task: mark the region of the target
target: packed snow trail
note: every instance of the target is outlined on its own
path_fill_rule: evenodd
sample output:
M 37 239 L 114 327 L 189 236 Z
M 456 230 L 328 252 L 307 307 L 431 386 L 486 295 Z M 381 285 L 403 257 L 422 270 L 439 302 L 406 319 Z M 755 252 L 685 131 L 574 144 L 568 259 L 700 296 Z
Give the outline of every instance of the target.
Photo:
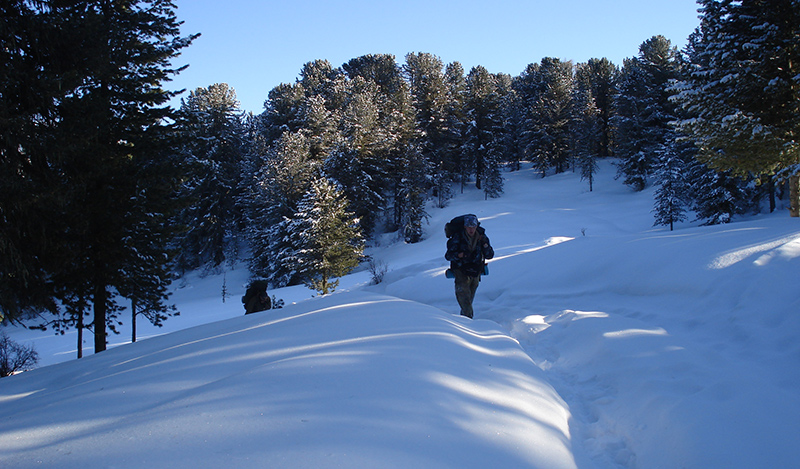
M 444 245 L 438 229 L 451 217 L 462 212 L 477 212 L 497 253 L 476 294 L 475 318 L 495 321 L 517 339 L 571 409 L 571 435 L 598 467 L 786 467 L 800 459 L 800 450 L 792 441 L 800 438 L 796 423 L 800 416 L 800 347 L 796 338 L 800 328 L 800 296 L 791 284 L 800 268 L 800 228 L 784 214 L 755 217 L 728 225 L 704 227 L 684 225 L 672 232 L 652 226 L 652 195 L 634 194 L 608 176 L 613 169 L 608 167 L 592 193 L 582 190 L 579 178 L 569 173 L 536 180 L 530 171 L 509 174 L 504 198 L 486 201 L 475 190 L 431 218 L 431 236 L 418 246 L 393 246 L 380 252 L 390 264 L 400 261 L 395 254 L 416 258 L 408 252 L 435 253 L 426 243 Z M 426 260 L 388 273 L 383 285 L 371 288 L 399 297 L 420 301 L 457 314 L 451 282 L 443 278 L 446 262 Z

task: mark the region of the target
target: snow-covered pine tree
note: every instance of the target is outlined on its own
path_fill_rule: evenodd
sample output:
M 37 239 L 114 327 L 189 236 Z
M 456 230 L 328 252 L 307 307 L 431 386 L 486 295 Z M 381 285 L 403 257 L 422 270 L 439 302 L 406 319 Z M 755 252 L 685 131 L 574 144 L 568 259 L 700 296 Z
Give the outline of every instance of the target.
M 399 225 L 404 241 L 408 243 L 415 243 L 421 241 L 424 233 L 423 224 L 429 216 L 425 209 L 425 205 L 427 198 L 427 188 L 428 184 L 427 177 L 429 173 L 428 166 L 431 163 L 412 147 L 404 150 L 400 170 L 402 175 L 397 188 L 394 203 L 399 212 Z
M 302 133 L 306 136 L 309 143 L 310 158 L 315 161 L 324 161 L 329 153 L 338 143 L 340 138 L 340 134 L 337 128 L 337 124 L 341 119 L 341 109 L 328 109 L 328 105 L 322 95 L 313 95 L 304 99 L 303 106 L 304 123 L 301 129 Z
M 570 121 L 572 114 L 573 64 L 569 61 L 562 61 L 556 58 L 546 57 L 538 64 L 530 64 L 520 77 L 516 87 L 526 107 L 522 123 L 521 135 L 526 154 L 533 162 L 543 178 L 549 169 L 555 167 L 557 172 L 566 171 L 570 153 Z
M 675 223 L 685 221 L 687 217 L 687 212 L 690 196 L 690 183 L 687 169 L 690 165 L 695 153 L 691 145 L 679 142 L 675 138 L 671 138 L 657 150 L 657 161 L 654 171 L 654 179 L 657 186 L 655 193 L 655 200 L 653 212 L 655 216 L 654 226 L 663 225 L 668 225 L 672 232 Z
M 544 58 L 539 69 L 545 87 L 535 104 L 534 111 L 538 117 L 539 128 L 537 132 L 538 154 L 536 158 L 539 168 L 543 174 L 550 168 L 554 167 L 556 173 L 565 172 L 568 166 L 570 151 L 570 125 L 573 112 L 573 64 L 569 61 L 564 61 L 554 58 Z
M 797 0 L 741 1 L 698 0 L 701 6 L 701 25 L 690 41 L 688 53 L 692 73 L 677 85 L 677 100 L 687 111 L 687 117 L 680 122 L 680 129 L 697 141 L 700 151 L 698 157 L 712 167 L 742 177 L 769 177 L 778 175 L 790 181 L 790 216 L 800 216 L 800 147 L 797 137 L 800 132 L 800 49 L 797 38 L 800 33 L 800 4 Z
M 448 130 L 447 105 L 448 91 L 446 87 L 442 60 L 437 56 L 425 53 L 406 54 L 406 63 L 403 68 L 404 74 L 408 82 L 415 116 L 415 146 L 420 149 L 421 156 L 425 159 L 429 168 L 434 195 L 438 200 L 438 207 L 444 207 L 453 194 L 450 186 L 451 178 L 448 169 Z
M 619 74 L 619 68 L 606 58 L 591 58 L 586 64 L 585 72 L 588 76 L 589 85 L 600 123 L 599 138 L 599 152 L 597 156 L 601 158 L 612 156 L 611 146 L 612 134 L 611 118 L 614 112 L 614 102 L 617 92 L 617 82 Z
M 483 181 L 483 190 L 485 199 L 492 198 L 497 198 L 501 196 L 504 190 L 504 180 L 501 171 L 501 167 L 502 155 L 498 148 L 490 147 L 485 156 L 485 163 L 483 173 L 481 177 Z
M 381 126 L 381 96 L 375 83 L 359 76 L 348 82 L 349 93 L 341 111 L 342 120 L 339 124 L 340 138 L 328 154 L 324 164 L 324 172 L 341 187 L 351 204 L 351 210 L 361 219 L 361 226 L 365 233 L 371 234 L 385 205 L 385 195 L 388 179 L 384 175 L 387 171 L 386 161 L 389 139 L 386 134 L 386 129 Z
M 465 113 L 469 121 L 466 130 L 463 149 L 464 153 L 464 161 L 468 163 L 463 169 L 462 177 L 474 174 L 476 178 L 476 188 L 482 189 L 482 179 L 486 170 L 488 152 L 498 138 L 502 127 L 502 120 L 500 114 L 500 105 L 502 97 L 497 86 L 497 76 L 490 74 L 483 66 L 477 66 L 472 68 L 466 78 L 466 90 Z
M 196 268 L 214 269 L 227 261 L 235 260 L 243 217 L 237 204 L 241 164 L 243 159 L 245 129 L 235 92 L 229 85 L 223 83 L 193 90 L 181 105 L 182 126 L 187 138 L 182 152 L 190 174 L 183 187 L 183 195 L 190 204 L 182 211 L 179 221 L 187 228 L 179 242 L 178 264 L 183 271 Z
M 345 91 L 341 85 L 345 82 L 344 72 L 339 68 L 333 68 L 329 61 L 325 60 L 315 60 L 304 65 L 300 73 L 300 79 L 299 83 L 302 87 L 305 97 L 318 96 L 322 97 L 326 105 L 329 110 L 340 109 L 345 98 Z
M 571 124 L 571 133 L 572 155 L 574 159 L 574 163 L 581 175 L 581 179 L 589 181 L 589 191 L 593 191 L 594 176 L 599 168 L 597 160 L 602 150 L 602 144 L 603 123 L 593 93 L 591 70 L 588 64 L 579 64 L 576 66 L 575 83 L 573 91 L 573 116 Z
M 624 183 L 639 192 L 644 189 L 652 172 L 657 149 L 666 139 L 666 135 L 670 130 L 670 121 L 675 120 L 674 105 L 669 100 L 668 83 L 679 76 L 681 64 L 677 49 L 672 46 L 669 40 L 662 36 L 655 36 L 640 45 L 638 57 L 625 60 L 620 78 L 619 90 L 615 103 L 616 114 L 612 119 L 616 140 L 615 155 L 620 158 L 617 177 L 623 177 Z
M 445 145 L 445 154 L 442 172 L 442 180 L 438 185 L 443 186 L 448 178 L 452 181 L 459 181 L 462 192 L 467 180 L 468 164 L 464 157 L 462 150 L 468 124 L 468 117 L 465 112 L 466 90 L 466 81 L 463 66 L 458 62 L 450 62 L 445 68 L 444 78 L 447 91 L 447 97 L 445 110 L 446 132 L 444 137 Z
M 508 120 L 505 115 L 507 100 L 508 96 L 513 94 L 512 79 L 510 75 L 497 73 L 493 75 L 495 86 L 495 100 L 492 137 L 487 148 L 482 177 L 485 198 L 496 198 L 501 196 L 504 190 L 504 180 L 502 176 L 501 169 L 506 160 L 505 156 L 513 152 L 514 145 L 508 132 L 514 129 L 507 126 Z
M 522 127 L 524 106 L 517 88 L 517 77 L 511 78 L 510 88 L 503 98 L 501 104 L 502 128 L 503 140 L 503 154 L 502 159 L 508 166 L 511 171 L 516 171 L 521 169 L 521 163 L 525 158 L 525 153 L 522 140 Z
M 693 209 L 696 213 L 696 220 L 704 220 L 703 225 L 712 225 L 730 223 L 735 215 L 746 213 L 752 206 L 753 195 L 752 190 L 744 180 L 734 177 L 729 173 L 716 171 L 707 167 L 704 163 L 697 161 L 691 170 L 692 186 Z
M 259 116 L 260 121 L 258 131 L 267 146 L 274 144 L 286 132 L 299 132 L 304 125 L 306 108 L 304 104 L 306 92 L 302 84 L 296 83 L 294 84 L 281 84 L 272 89 L 268 94 L 268 98 L 264 104 L 265 110 Z
M 286 132 L 277 143 L 268 149 L 253 186 L 253 196 L 249 206 L 249 224 L 247 232 L 251 250 L 250 271 L 255 276 L 268 279 L 275 288 L 299 283 L 300 279 L 291 261 L 296 252 L 290 238 L 293 231 L 292 221 L 298 209 L 298 205 L 309 189 L 315 168 L 318 164 L 310 160 L 310 146 L 306 137 L 300 132 L 290 133 Z
M 527 160 L 533 160 L 533 156 L 536 150 L 536 142 L 537 116 L 534 110 L 534 105 L 543 88 L 541 82 L 541 76 L 539 72 L 540 65 L 537 63 L 532 63 L 527 65 L 526 69 L 518 76 L 514 78 L 513 86 L 518 98 L 519 106 L 518 143 L 523 154 L 522 159 Z
M 294 254 L 291 258 L 298 276 L 311 288 L 324 295 L 334 291 L 338 285 L 339 278 L 347 274 L 359 264 L 364 246 L 357 218 L 347 210 L 348 202 L 341 191 L 325 177 L 318 176 L 313 179 L 309 190 L 299 203 L 297 211 L 292 221 L 290 237 Z

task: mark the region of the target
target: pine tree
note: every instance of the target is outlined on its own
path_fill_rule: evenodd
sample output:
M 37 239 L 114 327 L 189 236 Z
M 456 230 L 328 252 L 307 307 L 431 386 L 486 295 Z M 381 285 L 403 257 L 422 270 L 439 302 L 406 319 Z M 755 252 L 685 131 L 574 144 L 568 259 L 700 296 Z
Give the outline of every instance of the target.
M 381 96 L 375 83 L 358 77 L 348 84 L 348 96 L 342 108 L 342 119 L 339 125 L 340 138 L 335 147 L 331 149 L 324 164 L 324 172 L 339 184 L 352 205 L 351 209 L 361 220 L 362 228 L 366 233 L 371 234 L 385 205 L 387 178 L 383 176 L 386 171 L 386 158 L 391 138 L 387 136 L 386 128 L 381 125 Z
M 704 220 L 703 225 L 729 224 L 735 216 L 746 212 L 752 208 L 751 203 L 753 199 L 752 189 L 748 188 L 747 183 L 739 178 L 734 177 L 729 173 L 721 172 L 711 169 L 701 162 L 697 162 L 692 170 L 692 181 L 693 209 L 696 213 L 696 220 Z
M 281 84 L 272 89 L 268 94 L 268 98 L 265 103 L 265 111 L 259 115 L 260 120 L 257 130 L 267 146 L 274 144 L 286 131 L 291 133 L 300 131 L 304 125 L 307 106 L 305 105 L 306 93 L 302 83 L 294 84 Z
M 187 140 L 183 150 L 185 162 L 190 171 L 190 177 L 184 184 L 184 192 L 189 205 L 180 216 L 180 220 L 187 230 L 178 244 L 181 249 L 178 261 L 182 269 L 187 270 L 203 266 L 207 269 L 216 268 L 226 262 L 236 261 L 237 245 L 243 218 L 237 204 L 241 167 L 244 151 L 244 127 L 235 91 L 226 84 L 215 84 L 205 88 L 199 88 L 192 92 L 182 105 L 183 125 Z
M 345 97 L 345 90 L 341 87 L 345 80 L 344 72 L 338 68 L 333 68 L 331 64 L 326 60 L 315 60 L 304 65 L 300 74 L 301 77 L 299 82 L 306 98 L 313 96 L 320 96 L 324 101 L 329 110 L 341 109 Z
M 305 135 L 309 143 L 310 158 L 315 161 L 324 161 L 327 157 L 332 149 L 336 147 L 340 140 L 340 135 L 337 125 L 341 120 L 341 109 L 329 109 L 325 99 L 319 95 L 314 95 L 306 98 L 303 103 L 304 114 L 304 122 L 301 128 L 301 132 Z
M 624 178 L 624 182 L 638 192 L 645 188 L 653 171 L 657 150 L 670 130 L 670 122 L 675 119 L 674 105 L 669 100 L 670 93 L 668 88 L 670 81 L 679 77 L 681 63 L 677 50 L 671 45 L 670 41 L 662 36 L 655 36 L 641 44 L 638 57 L 625 60 L 621 74 L 619 89 L 615 104 L 615 115 L 612 119 L 616 138 L 615 155 L 621 159 L 618 168 L 618 177 Z
M 290 259 L 295 255 L 293 246 L 291 242 L 292 222 L 300 202 L 309 189 L 315 169 L 319 164 L 311 160 L 308 139 L 301 133 L 290 133 L 286 132 L 277 143 L 269 148 L 261 164 L 252 187 L 252 197 L 248 207 L 248 238 L 251 251 L 250 270 L 254 276 L 268 279 L 273 286 L 278 288 L 302 282 Z
M 524 107 L 518 88 L 518 77 L 514 77 L 509 85 L 509 89 L 502 100 L 501 107 L 503 142 L 502 146 L 503 150 L 502 160 L 507 163 L 511 171 L 516 171 L 521 169 L 521 163 L 525 158 L 525 153 L 523 143 L 522 130 Z
M 657 163 L 654 174 L 656 186 L 654 211 L 655 217 L 654 226 L 663 225 L 668 225 L 672 232 L 675 223 L 685 221 L 687 217 L 687 213 L 690 191 L 690 182 L 688 178 L 688 171 L 689 163 L 694 156 L 694 151 L 690 146 L 673 138 L 663 144 L 658 152 Z
M 500 113 L 501 109 L 502 95 L 497 85 L 498 77 L 489 73 L 482 65 L 472 68 L 466 78 L 466 90 L 465 113 L 469 123 L 466 127 L 465 138 L 463 146 L 464 156 L 462 178 L 474 173 L 476 180 L 476 188 L 482 189 L 483 178 L 486 173 L 494 170 L 488 166 L 500 163 L 497 158 L 489 159 L 489 153 L 502 137 L 502 119 Z
M 557 173 L 565 171 L 569 160 L 570 150 L 570 123 L 573 113 L 573 66 L 571 62 L 564 62 L 555 58 L 543 58 L 540 64 L 531 64 L 526 69 L 517 85 L 526 107 L 522 125 L 522 140 L 526 153 L 544 178 L 548 169 L 555 167 Z
M 619 74 L 619 68 L 606 58 L 599 59 L 591 58 L 586 64 L 584 73 L 587 75 L 587 79 L 599 120 L 599 136 L 597 156 L 601 158 L 612 156 L 612 119 L 614 111 L 614 103 L 617 93 L 617 82 Z
M 301 201 L 292 223 L 291 236 L 295 254 L 290 259 L 295 263 L 297 272 L 309 287 L 324 295 L 334 291 L 338 284 L 339 278 L 347 274 L 357 266 L 363 253 L 363 244 L 357 218 L 347 210 L 348 202 L 341 192 L 333 184 L 323 177 L 317 177 L 312 181 L 310 189 Z
M 466 93 L 466 81 L 463 66 L 458 62 L 452 62 L 445 67 L 445 83 L 447 91 L 447 97 L 445 111 L 445 130 L 444 141 L 445 149 L 444 159 L 436 187 L 446 187 L 448 180 L 459 181 L 462 192 L 466 182 L 468 166 L 462 151 L 468 125 L 468 117 L 465 111 Z
M 545 58 L 542 62 L 540 71 L 545 89 L 539 96 L 534 105 L 534 111 L 537 116 L 538 127 L 536 142 L 538 143 L 537 152 L 534 156 L 543 175 L 549 167 L 555 167 L 556 173 L 564 172 L 567 168 L 570 151 L 570 125 L 573 112 L 573 66 L 571 62 L 563 62 L 558 59 Z
M 504 190 L 504 180 L 501 171 L 501 161 L 502 155 L 496 148 L 492 148 L 486 153 L 484 169 L 481 178 L 483 182 L 483 188 L 485 199 L 492 198 L 497 198 L 501 196 Z
M 508 120 L 505 115 L 507 99 L 513 93 L 512 78 L 506 74 L 493 74 L 495 85 L 493 127 L 492 137 L 486 150 L 483 172 L 481 176 L 485 198 L 496 198 L 502 195 L 504 188 L 504 180 L 501 173 L 501 168 L 506 159 L 506 155 L 511 154 L 513 145 L 508 133 L 511 129 L 507 126 Z
M 64 323 L 84 328 L 84 310 L 90 303 L 93 311 L 92 326 L 96 353 L 105 350 L 107 330 L 116 331 L 120 306 L 115 299 L 132 281 L 125 274 L 158 277 L 170 259 L 166 256 L 150 257 L 144 263 L 136 251 L 143 245 L 131 241 L 156 230 L 174 206 L 173 198 L 165 195 L 175 189 L 176 173 L 171 169 L 175 161 L 153 158 L 174 151 L 175 136 L 165 123 L 174 117 L 172 110 L 164 105 L 174 94 L 161 89 L 161 83 L 179 70 L 171 69 L 170 62 L 194 37 L 180 38 L 173 5 L 167 0 L 125 1 L 106 0 L 88 3 L 40 2 L 41 19 L 58 25 L 54 43 L 69 44 L 68 51 L 51 62 L 45 58 L 59 46 L 47 46 L 47 53 L 33 55 L 30 60 L 46 59 L 35 66 L 44 77 L 64 76 L 57 95 L 50 95 L 48 106 L 31 118 L 48 124 L 38 129 L 34 140 L 58 142 L 59 148 L 44 157 L 51 177 L 42 187 L 49 193 L 57 193 L 63 215 L 47 223 L 61 223 L 56 229 L 65 235 L 49 237 L 61 253 L 37 268 L 53 286 L 51 299 L 60 301 L 66 314 L 75 314 Z M 161 197 L 146 193 L 156 184 L 168 189 Z M 152 241 L 166 252 L 167 236 L 155 236 Z
M 415 243 L 422 240 L 423 232 L 423 224 L 428 218 L 428 214 L 425 209 L 425 203 L 427 199 L 427 176 L 429 172 L 429 161 L 413 148 L 409 148 L 402 151 L 403 156 L 399 170 L 402 175 L 398 184 L 395 200 L 395 206 L 399 208 L 399 226 L 404 240 L 408 243 Z
M 449 132 L 447 110 L 448 91 L 445 82 L 443 63 L 439 57 L 426 53 L 406 54 L 406 64 L 403 68 L 407 80 L 409 84 L 415 116 L 415 143 L 430 170 L 434 195 L 438 198 L 438 207 L 444 207 L 453 194 L 450 187 L 451 171 L 448 155 Z
M 578 64 L 577 69 L 573 94 L 573 108 L 574 114 L 571 125 L 572 137 L 572 151 L 575 163 L 580 172 L 581 179 L 589 181 L 589 191 L 593 191 L 594 176 L 599 168 L 597 160 L 603 150 L 603 124 L 600 111 L 598 110 L 593 92 L 594 87 L 592 83 L 591 68 L 588 64 Z
M 66 95 L 66 90 L 76 86 L 80 81 L 72 55 L 71 43 L 67 40 L 73 31 L 65 17 L 44 5 L 39 9 L 33 8 L 29 2 L 0 2 L 0 59 L 4 65 L 0 69 L 0 136 L 0 206 L 0 322 L 20 320 L 43 311 L 58 312 L 56 285 L 49 279 L 50 275 L 64 260 L 65 247 L 62 191 L 66 188 L 60 182 L 56 163 L 63 148 L 55 132 L 51 131 L 58 123 L 56 103 Z
M 157 327 L 162 327 L 165 320 L 179 314 L 175 306 L 167 303 L 171 294 L 169 287 L 174 279 L 173 270 L 175 252 L 171 249 L 165 249 L 166 240 L 174 239 L 177 229 L 167 214 L 152 210 L 147 207 L 151 200 L 168 200 L 176 189 L 163 186 L 154 185 L 140 188 L 137 199 L 138 208 L 129 212 L 129 234 L 126 240 L 133 248 L 128 251 L 129 258 L 125 265 L 122 277 L 124 281 L 116 287 L 120 295 L 130 300 L 131 306 L 131 324 L 132 342 L 136 341 L 137 319 L 140 315 Z M 159 164 L 142 166 L 141 171 L 163 172 L 165 168 Z M 142 177 L 137 180 L 149 180 L 151 177 Z M 177 161 L 174 167 L 180 167 Z
M 742 177 L 759 177 L 766 180 L 775 175 L 790 180 L 790 215 L 800 217 L 800 144 L 796 143 L 800 129 L 800 49 L 797 38 L 800 31 L 800 3 L 796 0 L 778 0 L 767 2 L 751 0 L 738 2 L 713 0 L 700 0 L 701 26 L 691 38 L 688 54 L 692 73 L 675 87 L 679 92 L 676 99 L 688 113 L 679 128 L 697 142 L 700 159 L 713 168 Z

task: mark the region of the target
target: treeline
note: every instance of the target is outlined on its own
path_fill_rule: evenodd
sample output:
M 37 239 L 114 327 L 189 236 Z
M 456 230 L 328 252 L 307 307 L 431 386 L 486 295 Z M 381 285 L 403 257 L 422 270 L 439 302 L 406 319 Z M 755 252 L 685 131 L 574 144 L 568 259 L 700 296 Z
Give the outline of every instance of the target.
M 220 269 L 246 259 L 253 276 L 269 280 L 273 287 L 304 283 L 324 294 L 361 261 L 365 242 L 390 231 L 409 244 L 422 240 L 431 200 L 440 208 L 470 183 L 489 197 L 503 196 L 503 173 L 530 162 L 541 177 L 564 171 L 578 171 L 591 191 L 600 158 L 615 158 L 618 178 L 636 192 L 655 185 L 654 224 L 669 225 L 695 217 L 705 223 L 728 223 L 734 216 L 788 199 L 792 215 L 798 216 L 798 148 L 796 137 L 800 120 L 800 48 L 797 43 L 800 1 L 789 0 L 761 3 L 700 0 L 701 24 L 682 52 L 657 35 L 640 44 L 639 54 L 619 66 L 601 58 L 579 63 L 549 57 L 530 65 L 518 76 L 490 72 L 480 65 L 466 72 L 458 62 L 445 64 L 432 53 L 409 53 L 400 65 L 392 55 L 363 55 L 337 67 L 322 59 L 305 64 L 294 84 L 283 84 L 269 91 L 262 114 L 242 114 L 231 86 L 217 83 L 191 92 L 177 111 L 162 106 L 170 96 L 159 85 L 175 71 L 166 65 L 194 36 L 179 38 L 172 5 L 168 1 L 18 2 L 3 3 L 3 83 L 2 210 L 0 310 L 14 318 L 50 310 L 45 327 L 93 329 L 97 351 L 104 348 L 106 326 L 113 331 L 122 308 L 115 298 L 130 299 L 134 319 L 141 312 L 157 324 L 172 313 L 164 301 L 171 274 L 197 269 Z M 95 319 L 83 323 L 91 305 Z
M 707 224 L 727 223 L 736 215 L 757 212 L 766 200 L 773 211 L 779 199 L 789 200 L 791 165 L 785 163 L 782 178 L 778 164 L 758 162 L 772 158 L 769 148 L 754 148 L 756 162 L 745 168 L 734 166 L 747 135 L 729 139 L 728 149 L 719 138 L 709 152 L 690 127 L 698 124 L 696 97 L 709 71 L 700 68 L 700 46 L 710 40 L 708 16 L 685 51 L 679 51 L 665 38 L 657 35 L 642 43 L 637 57 L 626 59 L 621 68 L 604 58 L 576 64 L 551 57 L 529 65 L 520 76 L 490 73 L 479 65 L 466 73 L 458 62 L 447 64 L 431 53 L 409 53 L 401 66 L 392 55 L 369 55 L 352 59 L 337 69 L 323 59 L 304 65 L 295 84 L 283 84 L 270 91 L 262 114 L 242 116 L 232 89 L 223 83 L 195 90 L 181 107 L 187 120 L 213 115 L 209 122 L 227 121 L 231 132 L 215 140 L 190 138 L 208 145 L 190 156 L 205 161 L 194 185 L 203 204 L 214 203 L 218 210 L 205 219 L 190 211 L 183 224 L 190 227 L 190 242 L 182 243 L 181 261 L 184 269 L 219 266 L 223 259 L 235 261 L 244 240 L 253 274 L 268 279 L 276 287 L 305 282 L 321 274 L 304 270 L 301 255 L 320 241 L 306 235 L 308 222 L 298 223 L 308 212 L 299 206 L 315 199 L 310 192 L 321 179 L 333 185 L 332 190 L 346 201 L 347 224 L 360 230 L 359 242 L 385 232 L 395 232 L 409 244 L 422 239 L 429 200 L 443 208 L 455 193 L 472 183 L 488 197 L 500 197 L 503 191 L 502 170 L 517 170 L 523 161 L 532 163 L 540 176 L 567 171 L 578 171 L 592 190 L 599 158 L 615 157 L 618 178 L 636 192 L 655 185 L 654 224 L 670 226 L 693 217 Z M 706 101 L 722 102 L 737 91 L 729 89 Z M 204 126 L 195 137 L 215 132 Z M 236 149 L 222 148 L 237 141 Z

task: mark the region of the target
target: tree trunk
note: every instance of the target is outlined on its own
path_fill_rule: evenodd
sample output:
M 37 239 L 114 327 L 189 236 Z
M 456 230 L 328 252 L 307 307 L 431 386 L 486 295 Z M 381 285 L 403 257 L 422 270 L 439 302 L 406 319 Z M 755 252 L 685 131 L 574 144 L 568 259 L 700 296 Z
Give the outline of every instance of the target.
M 136 304 L 135 300 L 132 300 L 131 303 L 132 315 L 131 319 L 132 329 L 132 343 L 136 343 L 136 321 L 137 313 Z M 224 300 L 224 295 L 223 298 Z
M 772 213 L 774 212 L 777 206 L 776 199 L 775 182 L 773 177 L 767 175 L 768 181 L 768 186 L 769 208 L 769 212 Z
M 94 342 L 95 354 L 106 350 L 106 325 L 107 299 L 108 293 L 104 282 L 98 282 L 95 286 L 95 293 L 93 302 L 94 314 Z
M 84 311 L 81 307 L 77 320 L 77 358 L 80 359 L 83 355 L 82 351 L 83 347 L 83 331 L 84 327 L 83 318 Z
M 790 217 L 800 217 L 800 175 L 794 175 L 789 178 L 789 186 L 790 208 Z

